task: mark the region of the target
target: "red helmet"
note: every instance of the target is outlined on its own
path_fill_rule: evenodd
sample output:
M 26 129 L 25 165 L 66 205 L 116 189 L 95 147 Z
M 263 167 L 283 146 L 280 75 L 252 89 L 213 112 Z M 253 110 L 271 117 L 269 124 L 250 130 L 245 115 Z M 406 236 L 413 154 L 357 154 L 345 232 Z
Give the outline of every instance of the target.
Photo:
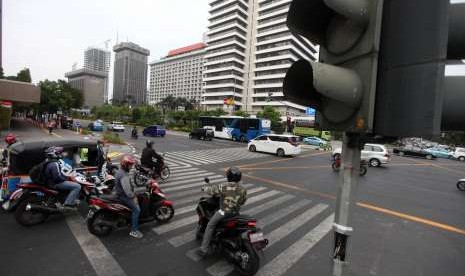
M 125 155 L 121 160 L 120 162 L 121 168 L 125 170 L 129 170 L 131 167 L 132 166 L 136 164 L 137 162 L 134 156 L 130 155 Z
M 14 134 L 10 133 L 8 133 L 5 137 L 5 142 L 9 145 L 14 144 L 16 141 L 16 136 Z

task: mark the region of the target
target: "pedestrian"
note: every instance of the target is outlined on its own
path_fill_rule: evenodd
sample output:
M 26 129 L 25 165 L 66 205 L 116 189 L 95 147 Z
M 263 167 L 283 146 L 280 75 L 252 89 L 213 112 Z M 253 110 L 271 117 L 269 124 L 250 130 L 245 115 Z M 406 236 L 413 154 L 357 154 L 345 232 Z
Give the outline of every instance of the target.
M 53 128 L 54 128 L 53 122 L 54 121 L 50 120 L 47 125 L 49 131 L 49 135 L 52 135 Z

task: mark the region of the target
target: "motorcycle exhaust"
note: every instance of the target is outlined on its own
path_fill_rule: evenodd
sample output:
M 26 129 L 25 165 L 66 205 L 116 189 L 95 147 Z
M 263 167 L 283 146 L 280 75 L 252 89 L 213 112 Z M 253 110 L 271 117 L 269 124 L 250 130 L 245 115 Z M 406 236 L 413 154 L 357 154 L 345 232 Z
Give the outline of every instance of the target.
M 33 212 L 37 212 L 49 214 L 55 214 L 60 213 L 60 210 L 56 209 L 58 208 L 54 208 L 38 205 L 32 204 L 28 204 L 26 207 L 26 211 Z

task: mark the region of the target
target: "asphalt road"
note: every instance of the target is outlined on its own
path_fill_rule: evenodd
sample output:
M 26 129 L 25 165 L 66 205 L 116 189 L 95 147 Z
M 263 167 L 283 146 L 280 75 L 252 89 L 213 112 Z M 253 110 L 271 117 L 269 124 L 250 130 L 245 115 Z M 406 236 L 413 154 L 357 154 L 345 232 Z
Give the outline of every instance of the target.
M 308 150 L 297 158 L 278 158 L 271 155 L 248 152 L 243 144 L 221 140 L 210 142 L 190 140 L 185 136 L 175 134 L 155 139 L 157 150 L 168 153 L 166 159 L 173 172 L 169 180 L 161 185 L 168 197 L 175 202 L 176 217 L 166 225 L 149 224 L 141 226 L 145 236 L 142 240 L 131 240 L 126 229 L 115 232 L 109 237 L 98 239 L 89 234 L 83 222 L 86 208 L 82 206 L 79 215 L 63 217 L 58 216 L 39 226 L 27 228 L 17 225 L 12 214 L 0 214 L 0 239 L 2 247 L 0 275 L 213 275 L 237 275 L 221 262 L 221 255 L 199 260 L 191 253 L 198 245 L 189 233 L 195 228 L 193 207 L 201 194 L 199 187 L 204 176 L 220 182 L 226 167 L 233 165 L 240 166 L 244 173 L 244 184 L 248 185 L 249 201 L 242 211 L 256 216 L 270 243 L 263 256 L 259 275 L 331 275 L 331 229 L 338 175 L 331 170 L 328 152 Z M 380 168 L 369 168 L 367 175 L 360 179 L 357 196 L 357 206 L 353 215 L 354 234 L 350 241 L 350 275 L 422 275 L 463 275 L 465 270 L 463 259 L 465 252 L 465 194 L 454 187 L 458 179 L 464 177 L 465 163 L 449 160 L 428 160 L 394 156 L 390 164 Z M 30 132 L 48 139 L 44 132 L 29 127 Z M 143 146 L 143 139 L 132 142 L 138 151 Z

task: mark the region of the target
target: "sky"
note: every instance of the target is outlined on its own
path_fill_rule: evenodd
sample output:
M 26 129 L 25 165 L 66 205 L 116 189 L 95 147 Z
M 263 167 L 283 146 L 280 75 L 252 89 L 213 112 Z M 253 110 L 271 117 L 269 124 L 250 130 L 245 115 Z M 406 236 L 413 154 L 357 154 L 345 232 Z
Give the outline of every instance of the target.
M 203 34 L 207 29 L 208 19 L 208 0 L 3 0 L 3 66 L 6 75 L 14 75 L 23 68 L 30 68 L 33 81 L 64 79 L 64 74 L 72 70 L 72 65 L 78 62 L 78 68 L 83 66 L 84 50 L 90 46 L 97 46 L 104 47 L 103 41 L 111 39 L 110 47 L 114 45 L 118 34 L 119 41 L 132 41 L 151 51 L 149 62 L 166 55 L 169 50 L 202 41 Z M 453 75 L 465 75 L 465 66 L 453 66 L 446 69 L 446 74 Z M 452 0 L 452 2 L 465 2 L 465 0 Z M 110 90 L 112 82 L 110 78 Z

